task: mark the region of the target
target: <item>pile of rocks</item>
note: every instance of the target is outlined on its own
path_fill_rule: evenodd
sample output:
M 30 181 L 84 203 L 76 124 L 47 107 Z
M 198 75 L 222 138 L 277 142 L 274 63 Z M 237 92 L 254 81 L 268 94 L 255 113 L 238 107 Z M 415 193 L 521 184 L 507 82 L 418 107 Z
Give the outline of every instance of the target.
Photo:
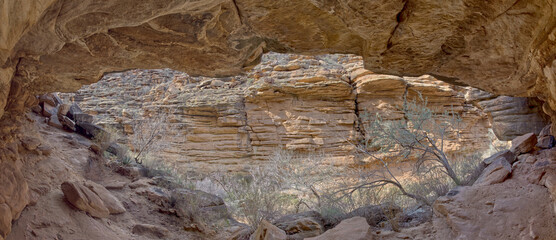
M 45 117 L 45 120 L 48 125 L 61 129 L 79 133 L 89 138 L 93 138 L 101 134 L 108 134 L 102 127 L 93 124 L 93 116 L 82 111 L 78 104 L 74 103 L 70 104 L 66 103 L 59 97 L 57 93 L 48 93 L 43 95 L 38 96 L 39 104 L 31 107 L 32 111 Z

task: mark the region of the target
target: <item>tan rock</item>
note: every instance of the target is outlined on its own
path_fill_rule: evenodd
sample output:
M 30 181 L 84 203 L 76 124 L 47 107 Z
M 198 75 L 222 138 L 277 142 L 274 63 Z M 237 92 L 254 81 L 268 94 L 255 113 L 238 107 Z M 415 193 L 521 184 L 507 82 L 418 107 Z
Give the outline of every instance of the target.
M 43 106 L 42 115 L 46 117 L 49 117 L 56 116 L 57 111 L 56 107 L 45 102 Z
M 540 186 L 516 179 L 511 179 L 502 183 L 485 186 L 473 186 L 454 189 L 446 196 L 438 198 L 434 205 L 435 215 L 434 225 L 438 232 L 445 228 L 449 232 L 437 235 L 441 239 L 445 238 L 454 239 L 552 239 L 555 233 L 553 203 L 550 199 L 550 195 L 544 186 Z
M 259 223 L 259 227 L 257 229 L 250 238 L 250 239 L 255 240 L 286 240 L 287 236 L 285 232 L 272 224 L 265 220 L 263 220 Z
M 126 210 L 120 201 L 114 196 L 103 186 L 94 182 L 90 181 L 85 181 L 84 186 L 89 188 L 92 191 L 101 199 L 105 207 L 109 210 L 110 214 L 118 214 L 126 212 Z
M 288 236 L 288 239 L 294 239 L 292 240 L 301 239 L 317 236 L 323 233 L 324 229 L 322 216 L 317 212 L 311 211 L 307 212 L 289 215 L 284 216 L 274 221 L 274 225 L 279 228 L 285 231 Z
M 483 160 L 483 163 L 488 166 L 489 165 L 494 162 L 499 158 L 502 158 L 506 160 L 509 164 L 513 164 L 517 158 L 516 157 L 516 156 L 512 151 L 508 150 L 503 150 Z
M 479 186 L 490 185 L 503 182 L 512 171 L 512 166 L 503 158 L 498 158 L 482 171 L 482 173 L 472 186 Z
M 556 141 L 554 137 L 555 136 L 550 135 L 546 135 L 548 136 L 539 137 L 537 142 L 536 147 L 544 149 L 548 149 L 554 147 Z
M 142 236 L 146 236 L 154 238 L 161 239 L 167 237 L 169 234 L 169 230 L 161 226 L 152 225 L 150 224 L 137 224 L 133 227 L 132 232 L 134 234 L 140 235 Z
M 524 153 L 528 153 L 528 152 L 532 151 L 537 143 L 537 138 L 535 134 L 534 133 L 530 133 L 517 137 L 512 140 L 512 147 L 509 149 L 517 155 Z
M 20 140 L 24 148 L 30 151 L 32 151 L 38 148 L 41 143 L 41 139 L 39 139 L 35 137 L 27 137 L 29 136 L 25 137 Z
M 537 134 L 548 124 L 545 113 L 542 110 L 542 103 L 533 98 L 501 96 L 493 99 L 481 101 L 477 103 L 492 119 L 492 129 L 496 136 L 501 140 L 511 140 L 519 136 L 532 132 Z
M 146 188 L 151 186 L 155 184 L 155 183 L 152 179 L 148 178 L 141 178 L 133 182 L 128 185 L 131 189 L 142 188 Z
M 58 107 L 58 111 L 57 114 L 58 118 L 63 118 L 61 117 L 66 116 L 67 112 L 68 113 L 70 109 L 70 105 L 68 104 L 62 104 Z
M 315 237 L 307 238 L 305 239 L 310 240 L 329 240 L 344 239 L 363 240 L 368 239 L 367 234 L 370 229 L 370 227 L 364 217 L 354 217 L 349 219 L 344 220 L 334 228 L 327 231 L 323 234 Z
M 106 207 L 100 197 L 88 188 L 79 183 L 63 182 L 61 188 L 66 198 L 73 206 L 90 214 L 91 216 L 99 218 L 105 218 L 110 215 L 110 211 Z
M 60 118 L 59 117 L 60 122 L 64 128 L 74 131 L 76 131 L 76 126 L 75 122 L 68 117 L 66 116 L 62 116 L 60 121 Z

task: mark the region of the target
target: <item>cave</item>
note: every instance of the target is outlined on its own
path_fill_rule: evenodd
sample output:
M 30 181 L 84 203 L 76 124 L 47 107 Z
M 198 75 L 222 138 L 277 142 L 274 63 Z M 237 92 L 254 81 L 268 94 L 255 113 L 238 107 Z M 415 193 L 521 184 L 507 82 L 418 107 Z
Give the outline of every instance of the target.
M 459 89 L 474 89 L 461 94 L 457 104 L 466 110 L 487 112 L 473 126 L 483 134 L 491 126 L 497 138 L 525 144 L 533 139 L 529 134 L 549 137 L 556 107 L 556 6 L 550 1 L 454 1 L 449 4 L 428 0 L 364 1 L 289 1 L 215 0 L 208 1 L 148 0 L 135 1 L 111 0 L 102 2 L 53 0 L 27 1 L 0 1 L 0 139 L 0 239 L 21 239 L 66 238 L 76 232 L 93 233 L 105 225 L 83 213 L 74 218 L 90 227 L 56 233 L 47 216 L 57 211 L 69 214 L 73 211 L 61 197 L 62 190 L 80 187 L 69 184 L 60 186 L 59 179 L 75 181 L 87 173 L 92 180 L 103 175 L 92 170 L 96 163 L 89 150 L 73 149 L 81 142 L 90 141 L 80 137 L 67 137 L 63 134 L 46 134 L 44 119 L 32 114 L 32 108 L 43 102 L 38 96 L 53 92 L 74 93 L 83 86 L 129 75 L 149 74 L 146 81 L 133 77 L 119 87 L 126 89 L 136 83 L 146 84 L 148 90 L 183 97 L 173 99 L 166 96 L 152 106 L 166 106 L 173 101 L 183 100 L 185 116 L 202 116 L 185 121 L 212 122 L 207 126 L 186 129 L 190 142 L 198 141 L 185 150 L 192 159 L 218 158 L 223 163 L 253 165 L 269 154 L 268 144 L 282 145 L 293 150 L 311 151 L 322 149 L 339 156 L 349 155 L 346 150 L 338 150 L 352 134 L 356 134 L 360 110 L 379 106 L 375 96 L 399 98 L 408 88 L 415 87 L 424 92 L 430 89 L 445 88 L 448 95 Z M 552 150 L 538 148 L 525 152 L 520 147 L 511 150 L 521 158 L 512 165 L 506 164 L 484 169 L 491 172 L 511 171 L 507 180 L 486 186 L 457 188 L 437 200 L 434 209 L 440 222 L 422 231 L 464 239 L 482 237 L 498 239 L 511 238 L 546 238 L 553 235 L 553 199 Z M 152 75 L 168 74 L 199 86 L 192 90 L 185 84 L 171 89 L 149 89 L 156 84 Z M 494 227 L 474 228 L 490 222 L 483 212 L 490 212 L 501 226 L 520 225 L 521 229 L 513 231 Z M 157 238 L 168 234 L 152 225 L 133 227 L 133 234 L 147 233 Z M 52 162 L 42 160 L 61 157 L 86 162 L 91 169 L 77 170 L 59 160 Z M 466 211 L 464 199 L 473 199 L 483 193 L 487 206 L 475 205 Z M 128 239 L 126 232 L 112 229 L 111 235 L 90 235 L 94 238 Z M 293 127 L 306 123 L 315 129 L 292 137 Z M 353 61 L 351 68 L 330 64 L 329 58 Z M 311 61 L 326 65 L 327 72 L 312 71 Z M 38 210 L 42 223 L 34 223 L 29 211 Z M 321 122 L 331 114 L 339 124 L 331 126 Z M 229 141 L 234 144 L 210 145 L 204 138 L 214 141 Z M 529 211 L 520 204 L 532 202 L 539 207 Z M 444 104 L 451 101 L 437 95 L 433 103 Z M 526 224 L 514 219 L 537 214 Z M 224 135 L 212 134 L 214 126 L 223 127 Z M 93 191 L 99 187 L 89 182 L 81 187 Z M 297 70 L 307 70 L 312 77 L 298 76 Z M 207 104 L 215 96 L 222 101 L 220 105 Z M 282 113 L 290 107 L 299 111 L 286 116 Z M 210 168 L 210 161 L 197 165 L 197 169 Z M 36 224 L 34 230 L 25 231 L 24 224 Z M 474 139 L 460 144 L 470 145 L 483 143 Z M 267 125 L 268 113 L 277 115 Z M 242 95 L 250 86 L 254 94 Z M 211 149 L 220 148 L 228 151 L 214 153 Z M 123 122 L 130 119 L 120 110 Z M 474 225 L 465 219 L 476 219 Z M 199 230 L 203 226 L 187 226 Z

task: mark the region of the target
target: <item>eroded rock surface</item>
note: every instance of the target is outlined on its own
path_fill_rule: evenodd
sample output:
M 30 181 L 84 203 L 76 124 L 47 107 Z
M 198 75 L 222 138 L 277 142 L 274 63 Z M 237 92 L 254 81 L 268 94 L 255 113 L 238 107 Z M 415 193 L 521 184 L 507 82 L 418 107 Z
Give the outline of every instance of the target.
M 492 99 L 493 95 L 469 98 L 469 94 L 481 92 L 477 89 L 449 85 L 430 76 L 414 77 L 400 77 L 376 74 L 364 69 L 362 59 L 352 55 L 324 55 L 315 57 L 273 53 L 264 55 L 262 63 L 244 75 L 220 79 L 190 76 L 184 73 L 168 70 L 138 70 L 108 75 L 99 82 L 82 88 L 75 94 L 61 94 L 65 98 L 71 98 L 82 107 L 85 112 L 95 115 L 94 123 L 118 129 L 127 137 L 124 142 L 134 137 L 133 126 L 145 118 L 156 117 L 162 112 L 169 115 L 169 144 L 162 157 L 179 166 L 188 164 L 198 171 L 208 171 L 217 166 L 238 170 L 268 158 L 278 148 L 304 152 L 321 152 L 334 157 L 340 162 L 355 158 L 354 146 L 350 143 L 361 137 L 363 124 L 376 113 L 381 113 L 387 121 L 404 117 L 399 109 L 405 97 L 410 100 L 418 98 L 420 93 L 434 112 L 453 111 L 461 115 L 463 120 L 459 141 L 446 141 L 447 151 L 467 152 L 478 151 L 488 148 L 491 140 L 488 135 L 490 125 L 488 116 L 476 102 Z
M 503 0 L 492 2 L 477 0 L 447 4 L 429 0 L 403 1 L 303 1 L 216 0 L 206 1 L 144 0 L 140 1 L 112 0 L 98 4 L 93 1 L 70 2 L 59 0 L 21 1 L 6 0 L 2 4 L 0 40 L 0 110 L 5 106 L 16 83 L 34 92 L 75 91 L 82 85 L 97 81 L 103 73 L 134 68 L 161 68 L 168 67 L 190 73 L 214 76 L 233 75 L 256 63 L 263 52 L 270 51 L 307 54 L 328 53 L 351 53 L 363 56 L 366 68 L 378 73 L 416 76 L 429 73 L 445 81 L 459 84 L 467 84 L 502 95 L 538 96 L 547 102 L 546 110 L 556 109 L 556 62 L 555 58 L 556 23 L 554 3 L 550 1 L 521 1 Z

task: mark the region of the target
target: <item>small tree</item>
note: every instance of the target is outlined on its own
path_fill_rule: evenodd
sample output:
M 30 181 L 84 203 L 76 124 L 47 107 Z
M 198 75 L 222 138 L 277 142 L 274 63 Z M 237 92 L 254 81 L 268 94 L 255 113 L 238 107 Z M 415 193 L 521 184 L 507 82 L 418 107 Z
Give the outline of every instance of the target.
M 348 195 L 358 190 L 381 187 L 387 185 L 395 186 L 404 195 L 431 206 L 432 201 L 424 195 L 410 192 L 396 177 L 389 168 L 389 162 L 415 161 L 415 170 L 419 176 L 444 174 L 456 185 L 461 185 L 463 182 L 454 170 L 451 160 L 445 152 L 445 145 L 448 139 L 457 141 L 461 119 L 459 115 L 452 110 L 438 113 L 427 107 L 427 100 L 418 92 L 418 98 L 410 102 L 404 96 L 404 104 L 399 108 L 404 118 L 391 120 L 386 120 L 379 112 L 373 116 L 369 115 L 364 116 L 365 123 L 361 125 L 365 136 L 357 147 L 359 151 L 377 161 L 383 166 L 382 174 L 374 176 L 371 181 L 365 182 L 357 186 L 339 190 L 343 195 Z
M 141 164 L 146 156 L 150 154 L 156 154 L 166 147 L 170 142 L 166 139 L 168 128 L 168 115 L 165 113 L 159 113 L 136 121 L 133 125 L 133 135 L 130 139 L 130 142 L 133 147 L 135 162 Z

